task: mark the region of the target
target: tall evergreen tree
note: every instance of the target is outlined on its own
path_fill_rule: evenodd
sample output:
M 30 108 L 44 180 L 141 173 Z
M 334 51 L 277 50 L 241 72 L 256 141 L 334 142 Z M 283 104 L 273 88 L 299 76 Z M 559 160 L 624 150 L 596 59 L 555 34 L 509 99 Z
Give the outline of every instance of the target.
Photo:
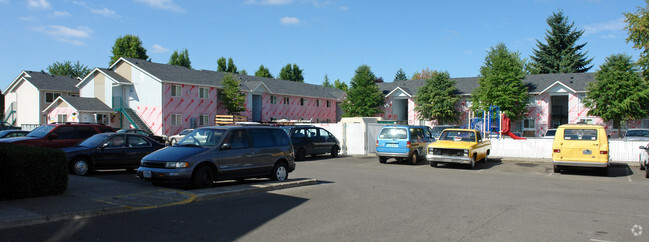
M 574 22 L 568 23 L 568 17 L 563 15 L 563 11 L 559 11 L 546 19 L 547 24 L 550 26 L 550 30 L 547 29 L 545 39 L 546 43 L 542 43 L 537 39 L 537 49 L 533 49 L 533 56 L 531 56 L 532 61 L 530 67 L 530 72 L 535 74 L 542 73 L 581 73 L 586 72 L 593 67 L 589 65 L 593 59 L 586 56 L 587 52 L 583 52 L 586 43 L 578 45 L 576 43 L 583 34 L 584 30 L 577 30 L 574 27 Z
M 340 81 L 340 79 L 338 79 L 334 81 L 334 87 L 338 89 L 342 90 L 346 92 L 348 91 L 348 85 L 344 82 Z
M 420 119 L 429 120 L 437 120 L 439 124 L 453 123 L 458 121 L 459 111 L 454 107 L 459 100 L 457 93 L 456 82 L 450 79 L 449 73 L 445 72 L 435 72 L 432 77 L 426 80 L 426 84 L 419 89 L 415 97 L 416 110 Z
M 227 65 L 226 58 L 224 57 L 220 57 L 217 61 L 217 71 L 220 72 L 227 72 Z
M 397 72 L 395 76 L 394 81 L 407 80 L 408 78 L 405 72 L 400 68 Z
M 631 42 L 634 44 L 633 48 L 640 50 L 640 56 L 637 62 L 645 79 L 649 81 L 649 0 L 645 0 L 646 6 L 644 7 L 639 7 L 635 13 L 624 13 L 627 25 L 625 28 L 628 32 L 627 43 Z
M 146 60 L 150 57 L 146 54 L 146 49 L 142 46 L 142 42 L 138 36 L 127 34 L 116 39 L 114 46 L 112 48 L 112 56 L 110 57 L 109 66 L 111 65 L 121 57 L 125 57 L 141 59 Z
M 484 64 L 480 69 L 480 75 L 478 78 L 479 87 L 473 90 L 472 97 L 472 110 L 488 110 L 490 105 L 496 105 L 514 121 L 519 120 L 525 117 L 526 107 L 528 100 L 528 88 L 522 83 L 525 77 L 524 68 L 524 62 L 520 57 L 519 52 L 512 52 L 502 43 L 498 43 L 495 47 L 491 47 L 486 56 Z
M 228 62 L 226 72 L 234 73 L 238 73 L 237 67 L 236 66 L 233 62 L 233 59 L 232 58 L 228 58 Z
M 287 80 L 297 82 L 304 82 L 304 79 L 302 75 L 303 70 L 299 69 L 299 68 L 296 63 L 292 65 L 288 64 L 282 68 L 279 74 L 278 78 L 282 80 Z
M 325 74 L 323 83 L 321 85 L 325 87 L 329 87 L 333 88 L 334 86 L 329 80 L 328 76 L 329 75 Z
M 268 68 L 264 67 L 264 65 L 260 65 L 259 69 L 255 72 L 255 76 L 260 77 L 264 77 L 273 78 L 272 74 L 270 73 Z
M 225 73 L 223 83 L 223 90 L 222 101 L 228 113 L 232 115 L 234 114 L 238 114 L 243 111 L 245 111 L 244 103 L 245 101 L 245 94 L 241 93 L 240 86 L 240 81 L 231 73 Z
M 355 75 L 350 82 L 351 86 L 347 92 L 347 100 L 342 103 L 342 108 L 344 110 L 343 117 L 371 117 L 383 112 L 380 108 L 384 103 L 384 97 L 380 90 L 375 82 L 377 78 L 372 72 L 369 66 L 365 65 L 362 65 L 357 68 Z
M 174 51 L 170 57 L 168 64 L 172 65 L 181 66 L 191 69 L 191 62 L 189 58 L 188 50 L 186 49 L 185 49 L 180 52 L 177 50 Z
M 84 78 L 92 70 L 85 65 L 83 65 L 78 61 L 74 63 L 70 61 L 60 62 L 57 61 L 47 67 L 48 73 L 52 75 L 61 76 L 68 76 L 74 78 Z
M 620 121 L 646 118 L 649 114 L 649 86 L 645 80 L 639 76 L 635 65 L 632 61 L 630 56 L 623 54 L 618 54 L 607 57 L 605 63 L 600 66 L 599 71 L 595 73 L 596 82 L 589 83 L 585 100 L 585 106 L 589 108 L 588 115 L 598 116 L 605 120 L 610 120 L 614 122 L 614 126 L 621 132 Z

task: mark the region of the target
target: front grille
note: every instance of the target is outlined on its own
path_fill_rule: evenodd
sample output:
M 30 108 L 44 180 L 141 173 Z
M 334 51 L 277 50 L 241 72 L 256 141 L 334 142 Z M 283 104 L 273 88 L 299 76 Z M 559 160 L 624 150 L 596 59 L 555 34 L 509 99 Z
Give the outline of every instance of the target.
M 432 148 L 432 153 L 430 153 L 434 155 L 449 156 L 454 156 L 463 157 L 465 156 L 464 149 L 450 149 L 436 148 Z
M 149 162 L 143 161 L 141 165 L 142 167 L 157 168 L 165 168 L 165 163 L 163 162 Z

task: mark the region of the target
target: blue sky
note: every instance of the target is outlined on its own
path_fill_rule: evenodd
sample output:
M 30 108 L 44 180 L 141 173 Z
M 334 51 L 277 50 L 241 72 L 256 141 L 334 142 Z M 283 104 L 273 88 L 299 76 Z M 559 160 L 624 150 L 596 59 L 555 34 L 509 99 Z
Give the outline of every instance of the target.
M 103 1 L 63 0 L 0 0 L 0 87 L 3 91 L 22 70 L 40 71 L 56 61 L 78 61 L 90 67 L 107 67 L 115 39 L 126 34 L 138 35 L 153 62 L 167 63 L 173 51 L 187 48 L 194 69 L 216 70 L 216 60 L 221 56 L 232 57 L 239 70 L 244 69 L 252 76 L 262 63 L 276 77 L 283 65 L 296 63 L 303 71 L 306 83 L 321 84 L 326 73 L 332 82 L 337 79 L 349 83 L 357 67 L 363 64 L 369 65 L 376 76 L 392 82 L 398 69 L 402 68 L 409 76 L 424 68 L 449 72 L 452 77 L 470 77 L 478 75 L 488 49 L 500 42 L 528 59 L 536 45 L 536 40 L 543 40 L 548 26 L 545 19 L 555 11 L 563 10 L 577 29 L 586 31 L 578 43 L 586 43 L 587 57 L 594 58 L 592 73 L 612 54 L 625 53 L 637 58 L 639 52 L 627 43 L 623 12 L 634 12 L 646 3 L 640 0 L 554 0 L 430 1 L 256 0 L 125 0 Z

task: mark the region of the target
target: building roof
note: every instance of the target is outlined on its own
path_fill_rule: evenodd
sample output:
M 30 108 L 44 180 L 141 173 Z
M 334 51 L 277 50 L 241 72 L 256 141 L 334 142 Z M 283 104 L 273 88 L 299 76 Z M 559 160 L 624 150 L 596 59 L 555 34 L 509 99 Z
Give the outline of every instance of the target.
M 45 107 L 44 111 L 50 110 L 49 109 L 58 105 L 59 101 L 65 102 L 75 109 L 80 112 L 103 112 L 101 113 L 110 112 L 114 112 L 113 110 L 100 100 L 94 97 L 93 98 L 85 97 L 60 96 L 59 96 L 55 101 L 46 108 Z
M 52 91 L 71 92 L 78 93 L 79 89 L 75 86 L 79 81 L 79 79 L 66 76 L 57 76 L 51 75 L 42 71 L 41 72 L 29 71 L 23 71 L 7 88 L 3 93 L 9 92 L 17 86 L 17 85 L 23 78 L 28 81 L 33 85 L 39 90 L 44 91 Z
M 121 84 L 131 84 L 133 83 L 115 72 L 111 70 L 104 68 L 96 68 L 98 69 L 116 81 Z
M 524 84 L 528 86 L 529 93 L 539 93 L 558 82 L 563 84 L 576 92 L 585 92 L 588 83 L 595 81 L 594 73 L 555 73 L 553 74 L 539 74 L 527 75 L 523 81 Z M 378 83 L 379 88 L 384 94 L 388 94 L 398 87 L 399 87 L 410 95 L 416 95 L 420 87 L 426 84 L 426 80 L 407 80 L 405 81 L 396 81 L 388 83 Z M 456 82 L 456 86 L 460 95 L 470 95 L 474 89 L 479 88 L 478 77 L 463 77 L 461 78 L 450 78 Z
M 213 86 L 219 88 L 223 88 L 222 84 L 225 73 L 208 70 L 194 70 L 184 67 L 172 65 L 149 62 L 145 60 L 130 58 L 121 58 L 157 78 L 162 82 L 179 83 L 197 85 Z M 340 99 L 344 96 L 345 92 L 341 90 L 334 88 L 325 87 L 318 85 L 281 80 L 270 78 L 235 74 L 235 77 L 241 81 L 242 87 L 246 91 L 252 91 L 263 83 L 269 90 L 272 94 L 311 97 L 331 99 Z

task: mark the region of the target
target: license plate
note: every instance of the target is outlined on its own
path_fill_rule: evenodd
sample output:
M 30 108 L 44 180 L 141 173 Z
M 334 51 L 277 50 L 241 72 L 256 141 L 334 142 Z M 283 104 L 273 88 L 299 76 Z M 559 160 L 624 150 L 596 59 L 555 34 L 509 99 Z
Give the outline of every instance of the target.
M 386 144 L 386 147 L 398 147 L 398 144 L 393 143 L 390 143 Z
M 151 174 L 152 175 L 151 171 L 146 170 L 144 171 L 143 172 L 143 177 L 146 178 L 151 178 Z

